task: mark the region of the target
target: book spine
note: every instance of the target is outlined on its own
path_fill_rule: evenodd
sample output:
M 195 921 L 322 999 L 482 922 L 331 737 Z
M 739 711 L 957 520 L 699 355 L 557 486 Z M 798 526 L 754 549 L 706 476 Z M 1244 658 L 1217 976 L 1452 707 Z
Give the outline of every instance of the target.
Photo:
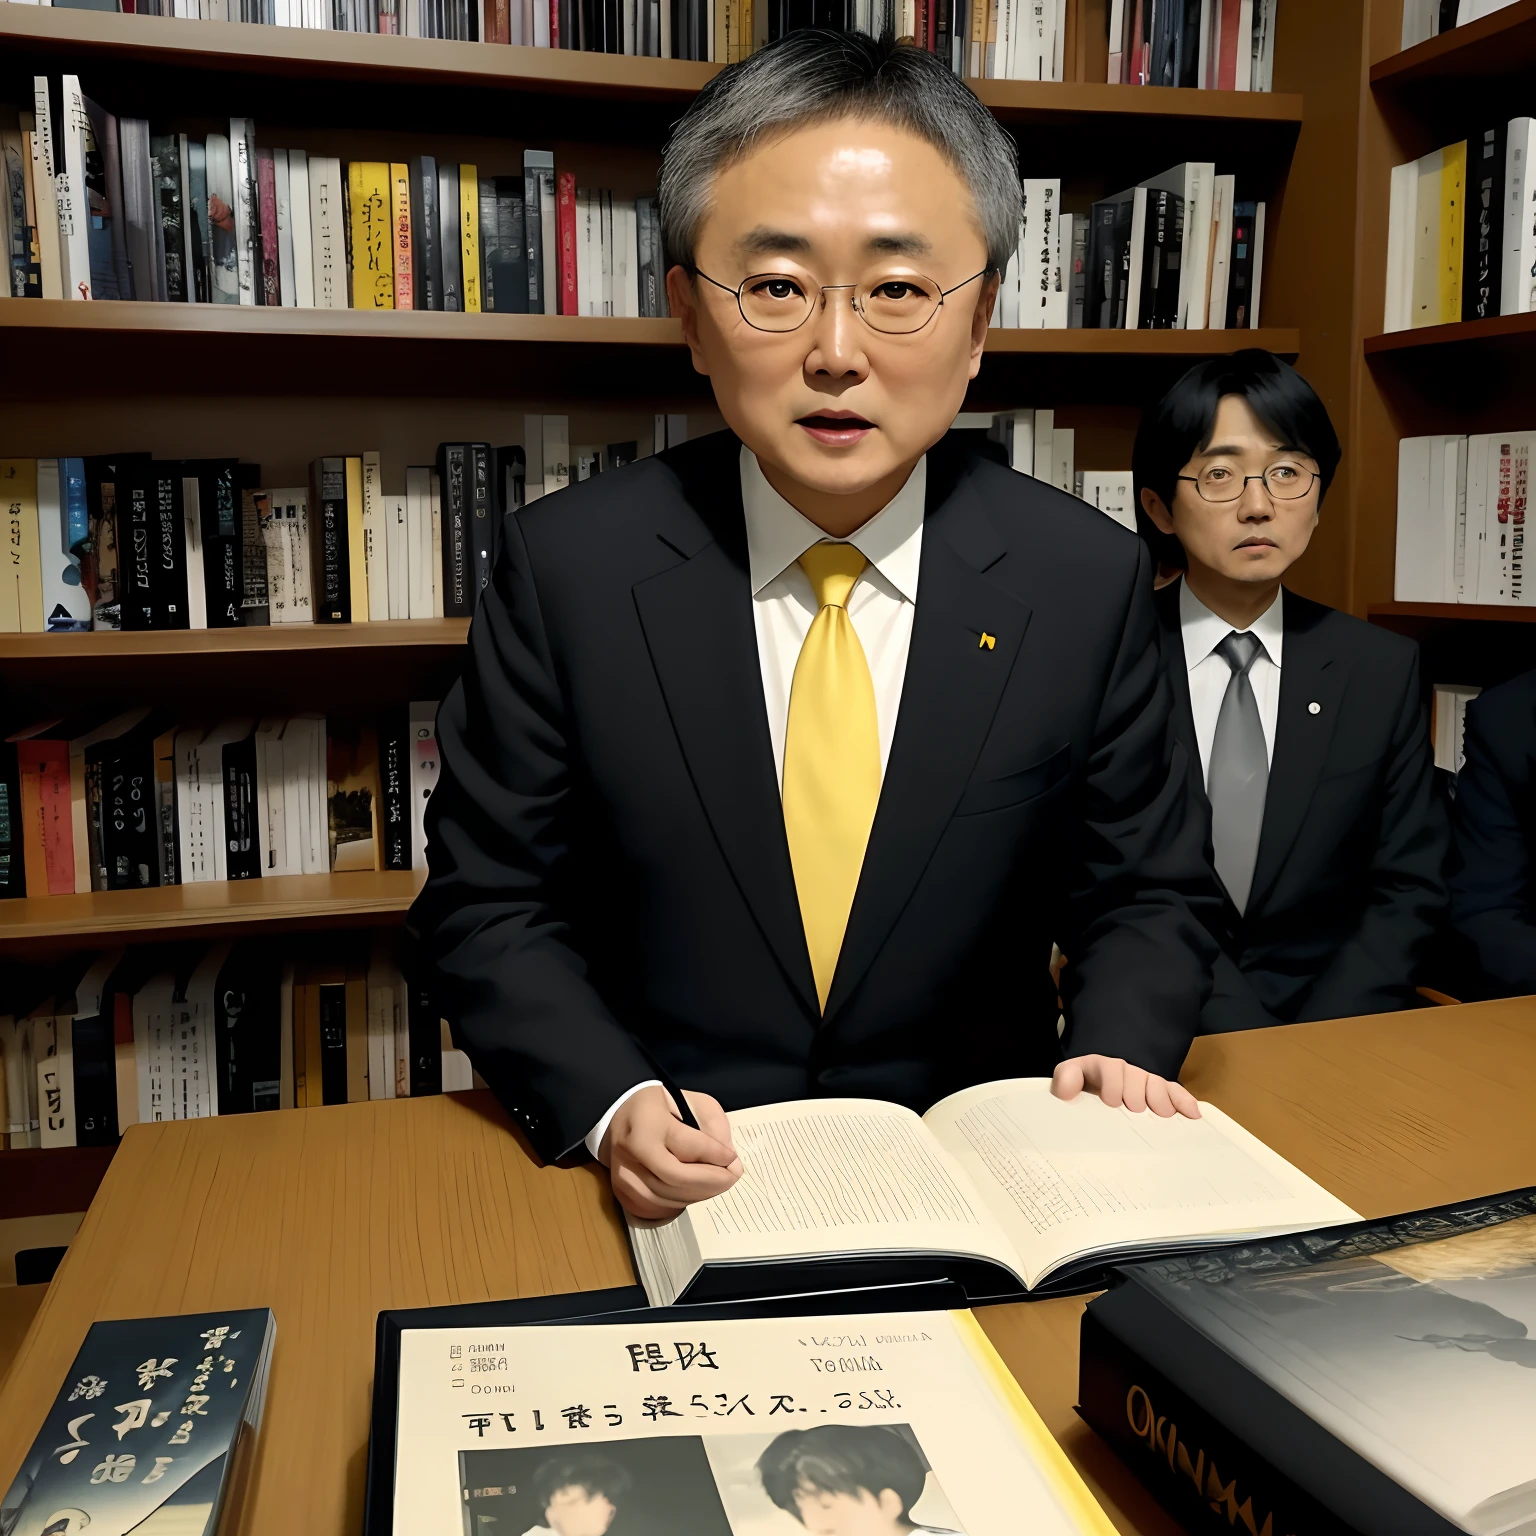
M 442 309 L 447 312 L 460 312 L 463 308 L 462 275 L 462 237 L 460 231 L 458 167 L 454 165 L 438 165 L 438 242 L 442 275 Z
M 577 274 L 577 249 L 576 208 L 577 192 L 574 172 L 565 171 L 559 174 L 557 185 L 558 230 L 559 242 L 559 313 L 563 315 L 576 315 L 580 313 Z
M 22 834 L 23 823 L 20 776 L 15 744 L 0 740 L 0 899 L 26 895 Z
M 387 163 L 353 161 L 348 167 L 351 279 L 352 308 L 360 309 L 386 309 L 394 307 L 394 245 L 391 190 Z
M 466 470 L 469 494 L 469 535 L 471 563 L 469 603 L 471 613 L 476 609 L 481 595 L 489 584 L 497 551 L 496 528 L 492 480 L 495 453 L 487 443 L 468 444 Z
M 468 482 L 466 468 L 467 444 L 444 444 L 439 449 L 438 468 L 442 500 L 442 555 L 443 615 L 451 617 L 466 616 L 471 612 L 470 585 L 470 554 L 468 546 Z
M 55 193 L 59 217 L 61 244 L 67 269 L 66 296 L 72 300 L 89 300 L 95 297 L 88 239 L 90 223 L 86 171 L 86 149 L 91 127 L 78 77 L 66 74 L 62 78 L 62 122 L 57 125 L 64 142 L 62 174 L 56 159 Z
M 222 769 L 225 823 L 225 866 L 227 880 L 239 880 L 260 878 L 261 860 L 259 830 L 257 826 L 255 740 L 253 732 L 242 740 L 227 742 L 222 749 Z
M 364 488 L 362 458 L 351 455 L 345 461 L 347 567 L 349 578 L 349 606 L 351 622 L 365 622 L 369 617 L 369 583 L 366 559 L 366 540 L 364 510 Z
M 410 1047 L 409 1096 L 440 1093 L 442 1088 L 441 1061 L 441 1029 L 439 1014 L 424 986 L 412 978 L 409 986 L 408 1005 L 408 1026 Z
M 481 312 L 482 304 L 479 197 L 479 183 L 477 167 L 471 164 L 461 164 L 458 169 L 461 275 L 464 312 Z
M 346 987 L 344 983 L 322 983 L 317 987 L 319 1016 L 321 1092 L 317 1100 L 311 1084 L 309 1102 L 330 1105 L 347 1103 Z
M 381 804 L 380 821 L 382 840 L 381 867 L 386 870 L 406 870 L 412 867 L 409 776 L 410 754 L 409 722 L 405 709 L 390 712 L 380 724 L 379 735 Z
M 268 306 L 280 306 L 284 301 L 281 280 L 280 236 L 278 225 L 276 172 L 273 150 L 259 148 L 256 153 L 259 211 L 261 303 Z
M 174 466 L 156 467 L 152 480 L 153 502 L 151 509 L 154 571 L 152 583 L 155 593 L 153 628 L 171 630 L 189 628 L 187 592 L 188 573 L 185 529 L 183 519 L 181 474 Z
M 396 309 L 408 310 L 414 307 L 413 261 L 413 229 L 410 201 L 410 175 L 407 165 L 391 162 L 389 169 L 390 177 L 394 272 L 394 305 Z
M 346 485 L 346 462 L 340 458 L 325 458 L 315 462 L 312 471 L 309 517 L 311 536 L 311 567 L 313 575 L 313 618 L 316 623 L 342 623 L 350 621 L 350 574 L 347 568 Z
M 186 302 L 189 298 L 185 255 L 184 212 L 182 201 L 182 169 L 178 135 L 172 134 L 154 135 L 150 141 L 154 202 L 153 215 L 158 220 L 161 296 L 165 301 Z
M 122 554 L 121 628 L 130 631 L 143 631 L 155 628 L 152 495 L 153 481 L 136 475 L 125 487 L 120 481 L 117 487 L 120 497 L 126 492 L 126 537 Z
M 253 135 L 250 118 L 232 118 L 230 124 L 231 171 L 234 200 L 235 253 L 239 304 L 252 305 L 260 302 L 259 268 L 260 264 L 258 240 L 260 212 L 256 186 L 256 167 L 252 159 Z
M 152 754 L 148 740 L 131 732 L 109 756 L 103 821 L 107 890 L 148 888 L 158 884 L 158 864 L 159 812 Z
M 1230 1536 L 1234 1528 L 1279 1532 L 1307 1532 L 1311 1536 L 1353 1536 L 1353 1531 L 1224 1426 L 1108 1330 L 1089 1312 L 1082 1317 L 1078 1412 L 1122 1458 L 1186 1532 Z
M 544 313 L 541 213 L 541 199 L 538 170 L 525 153 L 523 192 L 525 256 L 527 270 L 527 313 Z
M 419 157 L 411 162 L 413 262 L 413 302 L 417 309 L 438 311 L 442 309 L 442 274 L 438 226 L 437 199 L 438 195 L 436 161 L 431 157 Z

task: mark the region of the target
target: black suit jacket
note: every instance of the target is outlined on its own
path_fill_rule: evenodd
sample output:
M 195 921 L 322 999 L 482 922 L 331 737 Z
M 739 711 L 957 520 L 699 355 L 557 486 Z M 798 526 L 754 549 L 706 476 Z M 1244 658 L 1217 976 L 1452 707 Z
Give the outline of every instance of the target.
M 1306 1020 L 1346 1017 L 1417 1006 L 1415 972 L 1447 899 L 1442 869 L 1449 837 L 1443 803 L 1435 791 L 1415 643 L 1287 591 L 1277 730 L 1253 885 L 1244 914 L 1225 901 L 1226 939 L 1200 1029 L 1209 1033 Z M 1188 755 L 1199 764 L 1179 615 L 1179 582 L 1157 593 L 1167 670 L 1178 701 L 1176 723 Z M 1190 779 L 1208 821 L 1202 771 Z
M 546 1158 L 571 1154 L 615 1097 L 661 1065 L 681 1086 L 710 1092 L 732 1107 L 824 1094 L 872 1095 L 918 1107 L 971 1082 L 1049 1071 L 1061 1054 L 1048 960 L 1053 939 L 1067 951 L 1068 1048 L 1126 1056 L 1167 1075 L 1179 1069 L 1206 993 L 1216 946 L 1202 922 L 1220 903 L 1188 797 L 1185 751 L 1170 734 L 1171 699 L 1160 668 L 1147 558 L 1138 540 L 1080 502 L 946 442 L 931 452 L 916 613 L 896 732 L 854 905 L 824 1017 L 820 1016 L 792 878 L 755 640 L 736 438 L 723 432 L 544 498 L 507 520 L 504 550 L 472 624 L 466 670 L 439 710 L 441 777 L 427 812 L 429 879 L 409 918 L 434 963 L 440 999 L 458 1040 Z
M 1530 796 L 1536 757 L 1536 674 L 1533 670 L 1484 693 L 1468 705 L 1465 729 L 1465 762 L 1458 776 L 1453 815 L 1455 855 L 1450 883 L 1455 927 L 1474 945 L 1483 970 L 1507 996 L 1536 993 L 1536 924 L 1532 911 L 1532 873 L 1536 866 L 1536 808 Z

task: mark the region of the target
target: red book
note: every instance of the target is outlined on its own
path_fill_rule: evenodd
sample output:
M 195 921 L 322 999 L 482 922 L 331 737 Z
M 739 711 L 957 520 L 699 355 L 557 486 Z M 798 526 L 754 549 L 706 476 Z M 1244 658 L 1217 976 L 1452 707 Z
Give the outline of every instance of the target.
M 276 306 L 282 303 L 278 249 L 278 227 L 273 150 L 258 148 L 256 152 L 260 230 L 261 290 L 257 302 L 270 306 Z
M 21 796 L 23 857 L 27 895 L 69 895 L 75 893 L 74 850 L 68 739 L 54 738 L 46 730 L 40 738 L 19 740 L 16 745 Z
M 1240 0 L 1221 0 L 1218 21 L 1219 33 L 1218 56 L 1215 68 L 1215 85 L 1216 89 L 1235 90 L 1239 36 Z
M 563 46 L 560 35 L 559 22 L 559 0 L 549 0 L 550 34 L 550 47 L 557 48 Z M 524 40 L 530 44 L 533 40 L 529 38 Z
M 391 164 L 391 184 L 394 242 L 394 279 L 395 309 L 408 310 L 414 307 L 414 277 L 412 261 L 412 228 L 407 167 L 397 164 Z
M 563 315 L 578 315 L 578 305 L 576 235 L 576 181 L 573 171 L 559 172 L 557 179 L 557 227 L 559 243 L 559 275 L 560 283 L 558 312 Z
M 489 43 L 510 44 L 510 24 L 508 0 L 484 0 L 483 13 L 483 40 Z

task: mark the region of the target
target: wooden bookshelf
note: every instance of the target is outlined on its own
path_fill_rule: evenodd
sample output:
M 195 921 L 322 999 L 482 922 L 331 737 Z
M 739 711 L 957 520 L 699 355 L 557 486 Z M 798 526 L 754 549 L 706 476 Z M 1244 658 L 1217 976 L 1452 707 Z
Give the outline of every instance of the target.
M 432 650 L 461 647 L 467 639 L 469 620 L 461 618 L 384 621 L 354 624 L 297 624 L 195 631 L 101 631 L 73 634 L 0 634 L 0 665 L 15 662 L 46 664 L 79 660 L 109 661 L 132 658 L 164 658 L 209 655 L 226 656 L 303 652 L 306 664 L 313 664 L 321 653 L 352 650 L 383 651 L 379 664 L 391 664 L 396 653 L 421 648 Z
M 341 926 L 372 927 L 397 924 L 421 887 L 423 871 L 288 876 L 242 881 L 212 882 L 135 891 L 97 892 L 89 895 L 39 896 L 0 901 L 0 954 L 20 955 L 43 941 L 66 940 L 76 946 L 96 946 L 172 938 L 214 939 L 267 932 Z
M 0 1221 L 85 1210 L 107 1172 L 115 1147 L 57 1147 L 53 1148 L 20 1148 L 0 1151 Z
M 1536 609 L 1497 605 L 1449 604 L 1392 601 L 1368 605 L 1368 617 L 1379 620 L 1406 619 L 1434 620 L 1443 622 L 1526 623 L 1536 622 Z
M 1363 350 L 1367 358 L 1430 349 L 1441 353 L 1456 350 L 1458 366 L 1475 366 L 1478 358 L 1514 348 L 1528 358 L 1536 333 L 1536 313 L 1525 313 L 1370 335 L 1364 339 Z
M 1490 15 L 1427 40 L 1407 50 L 1394 51 L 1376 59 L 1370 66 L 1369 81 L 1372 90 L 1383 96 L 1412 91 L 1420 87 L 1441 87 L 1452 82 L 1473 82 L 1484 85 L 1491 79 L 1528 74 L 1536 64 L 1536 0 L 1521 0 Z M 1378 8 L 1384 13 L 1397 9 L 1389 5 Z

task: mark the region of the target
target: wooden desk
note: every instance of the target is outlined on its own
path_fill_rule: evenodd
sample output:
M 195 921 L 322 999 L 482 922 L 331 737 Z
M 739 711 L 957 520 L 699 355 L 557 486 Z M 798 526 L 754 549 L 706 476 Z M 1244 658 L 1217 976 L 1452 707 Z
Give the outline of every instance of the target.
M 632 1278 L 621 1227 L 598 1171 L 536 1168 L 488 1096 L 474 1094 L 136 1127 L 130 1129 L 0 1392 L 0 1489 L 9 1485 L 92 1320 L 270 1304 L 278 1318 L 278 1341 L 254 1481 L 240 1536 L 335 1536 L 360 1530 L 376 1314 L 381 1310 L 621 1285 Z M 1209 1038 L 1196 1043 L 1184 1080 L 1368 1217 L 1536 1183 L 1530 1092 L 1536 1081 L 1536 1000 L 1525 999 Z M 982 1322 L 1038 1409 L 1123 1531 L 1168 1536 L 1177 1529 L 1074 1414 L 1079 1300 L 982 1309 Z

